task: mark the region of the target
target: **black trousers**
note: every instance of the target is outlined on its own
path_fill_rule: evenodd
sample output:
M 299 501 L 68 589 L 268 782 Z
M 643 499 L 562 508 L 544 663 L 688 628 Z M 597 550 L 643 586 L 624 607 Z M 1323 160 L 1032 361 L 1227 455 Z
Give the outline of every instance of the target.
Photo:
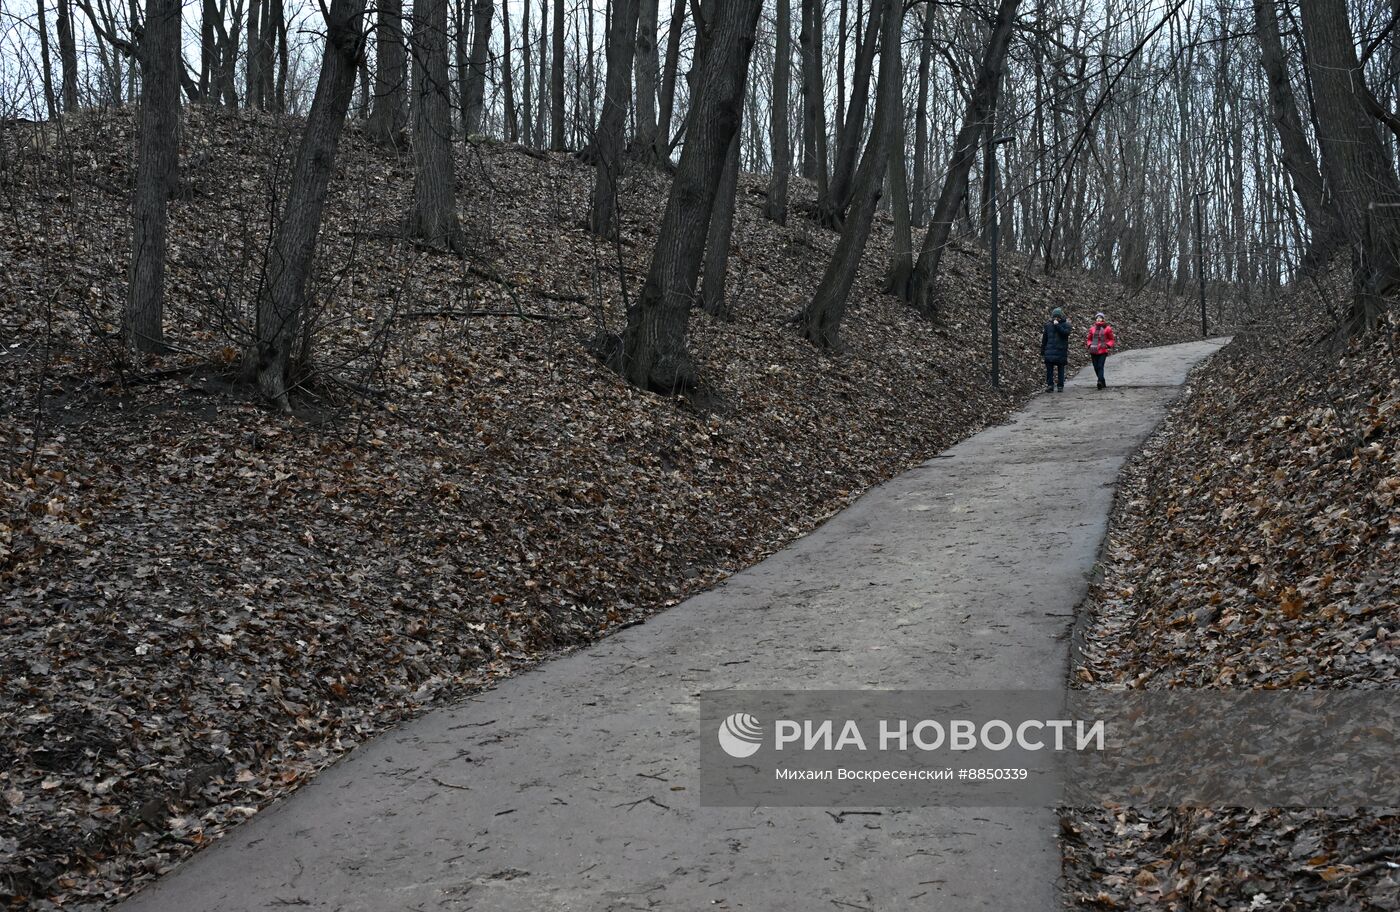
M 1046 384 L 1047 388 L 1056 386 L 1063 388 L 1065 380 L 1065 365 L 1063 362 L 1059 363 L 1046 362 Z M 1056 375 L 1058 372 L 1058 382 L 1056 382 Z
M 1093 367 L 1099 383 L 1105 383 L 1105 375 L 1104 373 L 1107 354 L 1095 354 L 1091 356 Z

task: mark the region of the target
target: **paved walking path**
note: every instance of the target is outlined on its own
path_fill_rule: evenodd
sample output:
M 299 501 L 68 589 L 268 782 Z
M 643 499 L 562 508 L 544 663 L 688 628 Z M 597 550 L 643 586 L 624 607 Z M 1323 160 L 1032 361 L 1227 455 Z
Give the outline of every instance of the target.
M 1039 396 L 1005 425 L 988 429 L 868 494 L 809 536 L 722 584 L 638 626 L 382 736 L 123 906 L 123 912 L 214 910 L 599 910 L 978 910 L 1046 912 L 1056 907 L 1060 861 L 1054 812 L 1040 809 L 883 809 L 879 815 L 838 816 L 819 808 L 700 808 L 695 694 L 721 688 L 1053 689 L 1064 686 L 1072 611 L 1083 595 L 1104 534 L 1118 469 L 1159 420 L 1192 365 L 1222 344 L 1212 341 L 1122 353 L 1109 361 L 1111 388 L 1100 393 L 1086 369 L 1060 394 Z

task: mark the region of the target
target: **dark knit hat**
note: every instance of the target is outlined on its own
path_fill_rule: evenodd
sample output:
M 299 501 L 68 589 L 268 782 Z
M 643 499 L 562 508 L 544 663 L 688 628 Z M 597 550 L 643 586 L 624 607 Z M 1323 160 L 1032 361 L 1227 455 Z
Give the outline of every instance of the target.
M 1051 314 L 1052 318 L 1063 318 L 1064 315 L 1062 309 L 1058 307 L 1053 309 Z

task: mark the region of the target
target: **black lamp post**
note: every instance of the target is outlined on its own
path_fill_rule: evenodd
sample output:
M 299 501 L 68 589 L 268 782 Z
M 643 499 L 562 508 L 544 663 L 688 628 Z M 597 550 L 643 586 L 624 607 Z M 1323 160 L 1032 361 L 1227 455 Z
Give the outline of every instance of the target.
M 1206 301 L 1206 280 L 1204 270 L 1203 239 L 1203 227 L 1202 201 L 1209 191 L 1200 191 L 1195 194 L 1196 245 L 1201 329 L 1202 338 L 1208 337 L 1208 331 Z
M 1014 136 L 1006 135 L 994 139 L 987 145 L 985 166 L 988 170 L 989 206 L 989 230 L 991 276 L 990 289 L 991 371 L 991 381 L 994 388 L 1000 388 L 999 305 L 999 229 L 997 187 L 997 166 L 996 149 L 1000 146 L 1014 141 Z

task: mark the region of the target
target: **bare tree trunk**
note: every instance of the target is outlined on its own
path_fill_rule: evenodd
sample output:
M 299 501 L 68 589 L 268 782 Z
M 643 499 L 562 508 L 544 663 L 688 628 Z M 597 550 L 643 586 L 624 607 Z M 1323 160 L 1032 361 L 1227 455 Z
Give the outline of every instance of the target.
M 658 16 L 658 0 L 640 0 L 636 41 L 635 138 L 631 145 L 636 155 L 644 161 L 655 162 L 657 129 L 657 96 L 659 65 L 657 44 Z
M 377 7 L 376 42 L 376 60 L 374 100 L 367 128 L 368 138 L 381 145 L 397 148 L 403 145 L 407 119 L 406 104 L 407 92 L 406 53 L 404 41 L 402 0 L 379 0 Z
M 1385 298 L 1400 292 L 1400 183 L 1391 167 L 1362 96 L 1370 90 L 1365 86 L 1344 0 L 1314 0 L 1301 6 L 1302 28 L 1315 97 L 1323 164 L 1356 260 L 1356 295 L 1345 329 L 1354 334 L 1374 326 L 1383 312 Z
M 660 163 L 669 162 L 671 149 L 670 132 L 672 119 L 681 40 L 686 11 L 686 0 L 675 0 L 669 25 L 665 66 L 662 75 L 655 154 L 656 161 Z
M 905 144 L 906 128 L 904 115 L 903 86 L 901 77 L 891 89 L 883 85 L 878 89 L 882 93 L 888 92 L 896 113 L 891 119 L 889 143 L 888 176 L 894 225 L 894 238 L 885 280 L 885 291 L 897 293 L 906 287 L 914 266 L 909 195 L 907 189 Z
M 822 67 L 822 9 L 820 0 L 802 0 L 803 23 L 799 38 L 803 53 L 803 175 L 816 181 L 818 199 L 823 201 L 827 197 L 828 167 L 826 148 L 825 91 Z
M 48 120 L 53 121 L 58 118 L 58 106 L 54 88 L 46 5 L 48 0 L 37 0 L 37 30 L 39 34 L 42 83 Z
M 832 227 L 839 227 L 851 196 L 851 185 L 863 136 L 875 50 L 883 15 L 883 5 L 887 0 L 870 0 L 866 35 L 857 52 L 850 99 L 845 115 L 844 124 L 838 135 L 836 156 L 827 197 L 821 203 L 823 222 Z
M 694 386 L 694 369 L 686 345 L 688 322 L 710 216 L 729 147 L 739 126 L 749 63 L 762 0 L 716 0 L 709 28 L 709 51 L 704 57 L 683 148 L 643 288 L 631 306 L 615 367 L 634 385 L 668 394 Z
M 277 43 L 278 71 L 275 87 L 275 109 L 278 113 L 287 111 L 286 96 L 286 85 L 290 69 L 289 62 L 289 50 L 285 0 L 276 0 L 279 17 Z
M 929 141 L 928 96 L 933 44 L 933 8 L 927 5 L 921 8 L 923 23 L 919 62 L 917 96 L 915 115 L 914 162 L 912 180 L 911 221 L 914 226 L 923 227 L 926 223 L 928 206 L 927 191 L 927 157 Z
M 519 141 L 527 145 L 532 144 L 533 130 L 534 92 L 533 79 L 532 43 L 530 35 L 530 26 L 531 20 L 528 0 L 522 2 L 520 51 L 522 59 L 523 97 L 520 113 Z
M 509 0 L 502 0 L 501 14 L 502 24 L 502 50 L 501 67 L 502 85 L 504 96 L 504 116 L 503 135 L 506 142 L 518 142 L 519 130 L 514 92 L 513 71 L 511 52 L 511 37 L 509 7 Z
M 78 107 L 77 82 L 77 57 L 73 23 L 73 14 L 70 0 L 58 0 L 56 29 L 58 37 L 60 64 L 62 70 L 61 87 L 61 97 L 62 107 L 65 112 L 75 111 Z
M 364 48 L 362 31 L 365 0 L 331 0 L 326 17 L 326 45 L 316 91 L 296 158 L 280 224 L 269 259 L 270 277 L 258 307 L 256 339 L 252 361 L 260 389 L 266 397 L 287 410 L 291 349 L 301 331 L 309 278 L 330 179 L 334 170 L 339 141 L 353 93 L 357 62 Z
M 966 201 L 968 176 L 977 152 L 977 141 L 995 104 L 996 95 L 1020 0 L 999 0 L 998 9 L 965 116 L 954 146 L 951 162 L 913 273 L 902 297 L 926 315 L 934 313 L 934 286 L 953 224 Z
M 257 49 L 258 65 L 258 80 L 256 90 L 257 105 L 260 110 L 267 111 L 274 107 L 274 80 L 276 61 L 274 54 L 278 32 L 282 27 L 283 7 L 282 0 L 263 0 L 262 22 L 259 29 L 259 40 Z
M 451 120 L 447 58 L 447 0 L 415 0 L 412 17 L 414 120 L 413 148 L 415 165 L 414 204 L 408 221 L 407 236 L 420 239 L 433 247 L 461 252 L 461 240 L 456 209 L 455 182 L 451 144 Z M 488 19 L 492 7 L 488 5 Z
M 1311 267 L 1322 267 L 1334 252 L 1347 240 L 1335 211 L 1326 197 L 1319 167 L 1307 138 L 1292 89 L 1280 36 L 1274 0 L 1255 0 L 1256 32 L 1261 51 L 1261 63 L 1268 82 L 1270 110 L 1280 141 L 1283 165 L 1302 208 L 1311 239 L 1305 262 Z
M 766 217 L 781 225 L 786 225 L 791 161 L 789 118 L 789 90 L 791 67 L 791 37 L 790 0 L 776 0 L 776 29 L 775 54 L 771 108 L 771 139 L 773 162 L 764 213 Z
M 466 92 L 463 102 L 464 134 L 469 137 L 481 132 L 487 66 L 489 61 L 489 45 L 494 7 L 493 0 L 475 0 L 473 8 L 472 43 Z M 417 46 L 415 37 L 414 71 L 416 75 L 422 51 Z M 421 93 L 415 87 L 415 99 L 421 99 Z M 414 20 L 416 30 L 418 19 L 415 9 Z M 415 112 L 415 131 L 418 125 L 417 116 Z
M 463 137 L 468 139 L 466 105 L 469 94 L 470 74 L 470 26 L 469 5 L 472 0 L 454 0 L 454 5 L 451 12 L 454 20 L 454 33 L 453 40 L 456 75 L 458 125 L 461 129 Z
M 180 96 L 181 0 L 147 0 L 143 28 L 137 52 L 142 79 L 142 90 L 128 300 L 122 331 L 127 344 L 141 351 L 151 352 L 163 350 L 163 313 L 168 214 L 167 206 L 177 179 Z
M 222 13 L 214 0 L 202 0 L 201 9 L 199 96 L 206 103 L 213 103 L 216 99 L 211 98 L 211 88 L 214 82 L 218 51 L 216 41 L 215 20 L 221 18 Z
M 702 287 L 702 308 L 711 315 L 723 319 L 729 319 L 726 294 L 727 269 L 732 237 L 740 161 L 741 131 L 736 130 L 727 152 L 720 182 L 715 195 L 714 208 L 706 237 Z
M 260 31 L 262 24 L 264 0 L 249 0 L 248 9 L 245 78 L 245 105 L 251 109 L 259 109 L 258 94 L 261 78 L 260 72 L 261 60 L 259 54 L 260 40 Z
M 881 62 L 874 124 L 855 179 L 856 186 L 840 240 L 811 300 L 798 318 L 800 333 L 819 348 L 831 350 L 840 348 L 839 330 L 868 239 L 895 130 L 895 123 L 904 116 L 898 98 L 902 79 L 899 43 L 904 5 L 897 2 L 880 3 Z M 873 35 L 866 43 L 874 44 Z
M 554 0 L 554 16 L 552 40 L 551 105 L 551 150 L 561 153 L 565 148 L 565 71 L 565 13 L 564 0 Z
M 631 82 L 638 12 L 638 0 L 613 0 L 612 17 L 607 36 L 607 82 L 599 125 L 592 148 L 597 160 L 590 229 L 593 233 L 609 238 L 617 237 L 617 185 L 621 172 L 625 123 L 631 91 Z
M 549 55 L 547 51 L 547 37 L 549 33 L 549 0 L 540 0 L 540 16 L 537 39 L 538 43 L 538 94 L 533 145 L 537 147 L 544 147 L 550 107 L 546 102 L 547 88 L 549 80 Z

